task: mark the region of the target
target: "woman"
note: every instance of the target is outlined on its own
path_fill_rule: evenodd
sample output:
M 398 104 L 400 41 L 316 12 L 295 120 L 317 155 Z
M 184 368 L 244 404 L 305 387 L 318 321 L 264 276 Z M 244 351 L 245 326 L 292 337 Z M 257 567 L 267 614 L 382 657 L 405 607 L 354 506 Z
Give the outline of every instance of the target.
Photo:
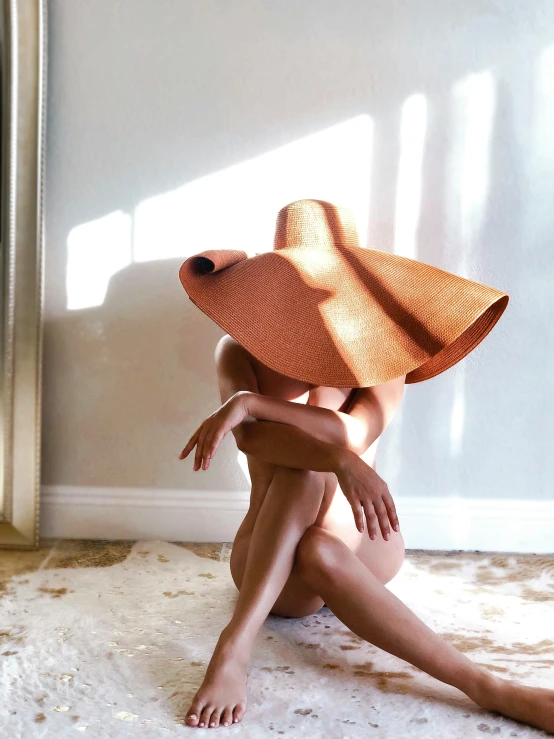
M 325 331 L 333 340 L 314 363 L 303 347 L 313 334 L 301 330 L 304 317 L 321 345 L 323 337 L 305 297 L 315 292 L 321 309 L 321 292 L 340 300 L 340 316 L 347 312 L 355 283 L 340 297 L 345 270 L 332 291 L 322 278 L 320 251 L 316 254 L 319 288 L 303 268 L 315 258 L 304 249 L 295 263 L 293 243 L 282 283 L 289 291 L 299 273 L 310 292 L 292 289 L 302 308 L 294 318 L 304 341 L 294 344 L 295 357 L 303 356 L 303 364 L 291 376 L 280 371 L 283 362 L 278 333 L 272 334 L 270 342 L 260 339 L 254 353 L 227 334 L 219 343 L 215 354 L 222 406 L 202 423 L 179 455 L 182 460 L 195 450 L 194 471 L 207 469 L 224 435 L 233 432 L 238 448 L 247 455 L 252 484 L 250 508 L 236 535 L 229 564 L 239 594 L 232 619 L 221 634 L 204 679 L 186 715 L 187 726 L 212 728 L 241 721 L 246 707 L 246 673 L 254 640 L 268 613 L 286 617 L 303 617 L 318 611 L 325 604 L 356 635 L 464 692 L 480 706 L 554 732 L 554 691 L 528 687 L 496 677 L 441 639 L 384 586 L 401 569 L 404 547 L 394 503 L 386 484 L 375 471 L 376 444 L 401 403 L 405 383 L 433 376 L 464 356 L 489 332 L 507 303 L 504 294 L 487 295 L 486 304 L 502 307 L 475 338 L 478 322 L 474 315 L 466 320 L 467 344 L 461 347 L 459 331 L 443 341 L 443 363 L 438 371 L 436 346 L 415 368 L 412 353 L 400 375 L 398 358 L 406 348 L 406 340 L 399 341 L 393 356 L 393 378 L 377 383 L 374 378 L 392 374 L 381 351 L 368 369 L 366 358 L 353 353 L 336 328 L 327 311 Z M 204 293 L 204 275 L 217 273 L 214 253 L 206 253 L 182 266 L 180 277 L 192 300 L 223 327 L 232 323 L 233 309 L 225 306 L 226 279 L 238 284 L 226 260 L 223 277 Z M 360 257 L 355 244 L 345 245 L 345 234 L 352 234 L 352 225 L 329 204 L 302 200 L 280 212 L 276 240 L 283 231 L 291 238 L 291 208 L 294 228 L 306 234 L 321 208 L 327 218 L 333 246 L 350 265 Z M 405 333 L 416 330 L 420 347 L 437 335 L 430 324 L 421 325 L 417 312 L 405 319 L 400 304 L 393 315 Z M 376 274 L 364 275 L 369 302 L 379 301 L 390 319 L 392 302 L 401 294 L 380 296 L 375 292 Z M 281 305 L 268 305 L 277 293 L 281 302 L 285 293 L 274 273 L 281 263 L 272 260 L 271 289 L 264 294 L 264 309 L 281 310 Z M 317 377 L 334 347 L 338 347 L 328 386 L 300 379 L 298 375 Z M 238 308 L 233 332 L 251 342 L 250 328 L 242 329 L 244 306 Z M 344 357 L 357 382 L 346 388 L 339 383 L 345 376 Z M 249 296 L 249 276 L 243 269 L 239 282 Z M 383 341 L 382 327 L 374 316 L 372 326 Z M 283 332 L 290 321 L 290 305 L 286 320 L 279 323 Z M 326 270 L 334 255 L 324 259 Z M 251 266 L 259 272 L 260 259 Z M 296 272 L 288 270 L 292 259 Z

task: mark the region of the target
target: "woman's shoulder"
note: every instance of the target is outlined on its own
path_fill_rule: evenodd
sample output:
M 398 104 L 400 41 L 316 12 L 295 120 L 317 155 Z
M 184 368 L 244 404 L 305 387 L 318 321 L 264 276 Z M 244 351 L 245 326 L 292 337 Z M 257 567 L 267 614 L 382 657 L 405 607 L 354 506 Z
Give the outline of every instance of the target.
M 232 337 L 228 334 L 224 334 L 219 340 L 217 344 L 217 349 L 221 350 L 230 347 L 240 347 L 242 348 L 240 344 Z
M 228 334 L 224 334 L 219 340 L 216 346 L 215 353 L 216 361 L 221 358 L 227 356 L 241 356 L 245 358 L 252 359 L 250 354 L 241 344 Z
M 244 366 L 251 365 L 251 356 L 243 346 L 233 338 L 226 334 L 217 343 L 214 354 L 215 363 L 218 370 L 225 370 L 230 367 L 235 366 Z
M 386 382 L 381 384 L 357 389 L 353 396 L 350 407 L 357 403 L 366 404 L 373 406 L 376 404 L 389 415 L 392 417 L 399 407 L 402 401 L 404 392 L 406 375 L 402 375 Z

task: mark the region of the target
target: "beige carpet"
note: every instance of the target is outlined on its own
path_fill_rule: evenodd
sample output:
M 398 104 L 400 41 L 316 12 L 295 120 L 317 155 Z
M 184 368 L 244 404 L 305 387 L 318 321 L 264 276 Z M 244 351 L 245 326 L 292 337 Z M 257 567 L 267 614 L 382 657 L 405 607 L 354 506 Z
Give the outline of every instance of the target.
M 208 546 L 187 547 L 150 540 L 121 546 L 113 557 L 110 548 L 64 557 L 63 549 L 52 552 L 37 570 L 13 576 L 7 581 L 0 604 L 0 737 L 8 739 L 43 737 L 60 739 L 81 734 L 93 738 L 191 736 L 204 731 L 218 731 L 217 736 L 362 738 L 369 737 L 448 739 L 493 736 L 529 738 L 547 735 L 497 715 L 482 711 L 460 692 L 437 682 L 407 664 L 361 641 L 339 622 L 327 608 L 306 619 L 269 618 L 259 636 L 249 676 L 249 707 L 242 724 L 220 729 L 191 729 L 182 724 L 181 716 L 200 683 L 216 639 L 231 614 L 236 594 L 227 563 Z M 554 558 L 544 556 L 411 554 L 389 588 L 405 601 L 425 622 L 478 662 L 487 665 L 499 675 L 554 689 Z

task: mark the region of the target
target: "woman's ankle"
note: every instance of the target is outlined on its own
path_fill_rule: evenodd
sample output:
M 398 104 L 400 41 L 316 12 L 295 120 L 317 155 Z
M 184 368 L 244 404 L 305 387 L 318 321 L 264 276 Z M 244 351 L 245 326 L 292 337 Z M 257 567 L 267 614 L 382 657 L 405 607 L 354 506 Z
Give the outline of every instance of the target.
M 245 632 L 243 628 L 238 627 L 231 621 L 222 631 L 219 638 L 217 646 L 217 650 L 221 655 L 230 659 L 239 659 L 246 662 L 249 660 L 253 644 L 253 640 Z
M 502 690 L 506 682 L 486 670 L 482 668 L 477 668 L 467 683 L 463 690 L 473 701 L 482 707 L 491 710 L 495 710 L 495 706 L 497 706 L 501 696 Z

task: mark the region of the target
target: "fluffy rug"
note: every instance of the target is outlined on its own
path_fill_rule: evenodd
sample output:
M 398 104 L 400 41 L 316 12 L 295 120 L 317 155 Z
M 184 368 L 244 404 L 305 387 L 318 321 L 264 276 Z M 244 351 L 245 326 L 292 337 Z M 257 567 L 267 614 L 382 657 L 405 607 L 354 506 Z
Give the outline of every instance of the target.
M 83 734 L 92 738 L 194 736 L 206 730 L 183 726 L 182 715 L 199 685 L 219 633 L 230 617 L 236 596 L 227 561 L 203 558 L 180 546 L 160 541 L 136 542 L 122 561 L 103 567 L 48 567 L 11 579 L 0 603 L 1 680 L 0 735 L 9 739 L 51 737 L 57 739 Z M 248 709 L 242 724 L 216 730 L 219 736 L 361 738 L 372 737 L 446 739 L 492 736 L 530 738 L 547 734 L 480 709 L 459 691 L 441 684 L 416 669 L 358 639 L 325 608 L 310 618 L 298 619 L 269 618 L 258 638 L 248 681 Z M 554 642 L 553 638 L 554 558 L 547 557 L 464 554 L 447 555 L 411 554 L 389 588 L 415 610 L 424 621 L 476 661 L 501 674 L 533 685 L 554 688 Z

